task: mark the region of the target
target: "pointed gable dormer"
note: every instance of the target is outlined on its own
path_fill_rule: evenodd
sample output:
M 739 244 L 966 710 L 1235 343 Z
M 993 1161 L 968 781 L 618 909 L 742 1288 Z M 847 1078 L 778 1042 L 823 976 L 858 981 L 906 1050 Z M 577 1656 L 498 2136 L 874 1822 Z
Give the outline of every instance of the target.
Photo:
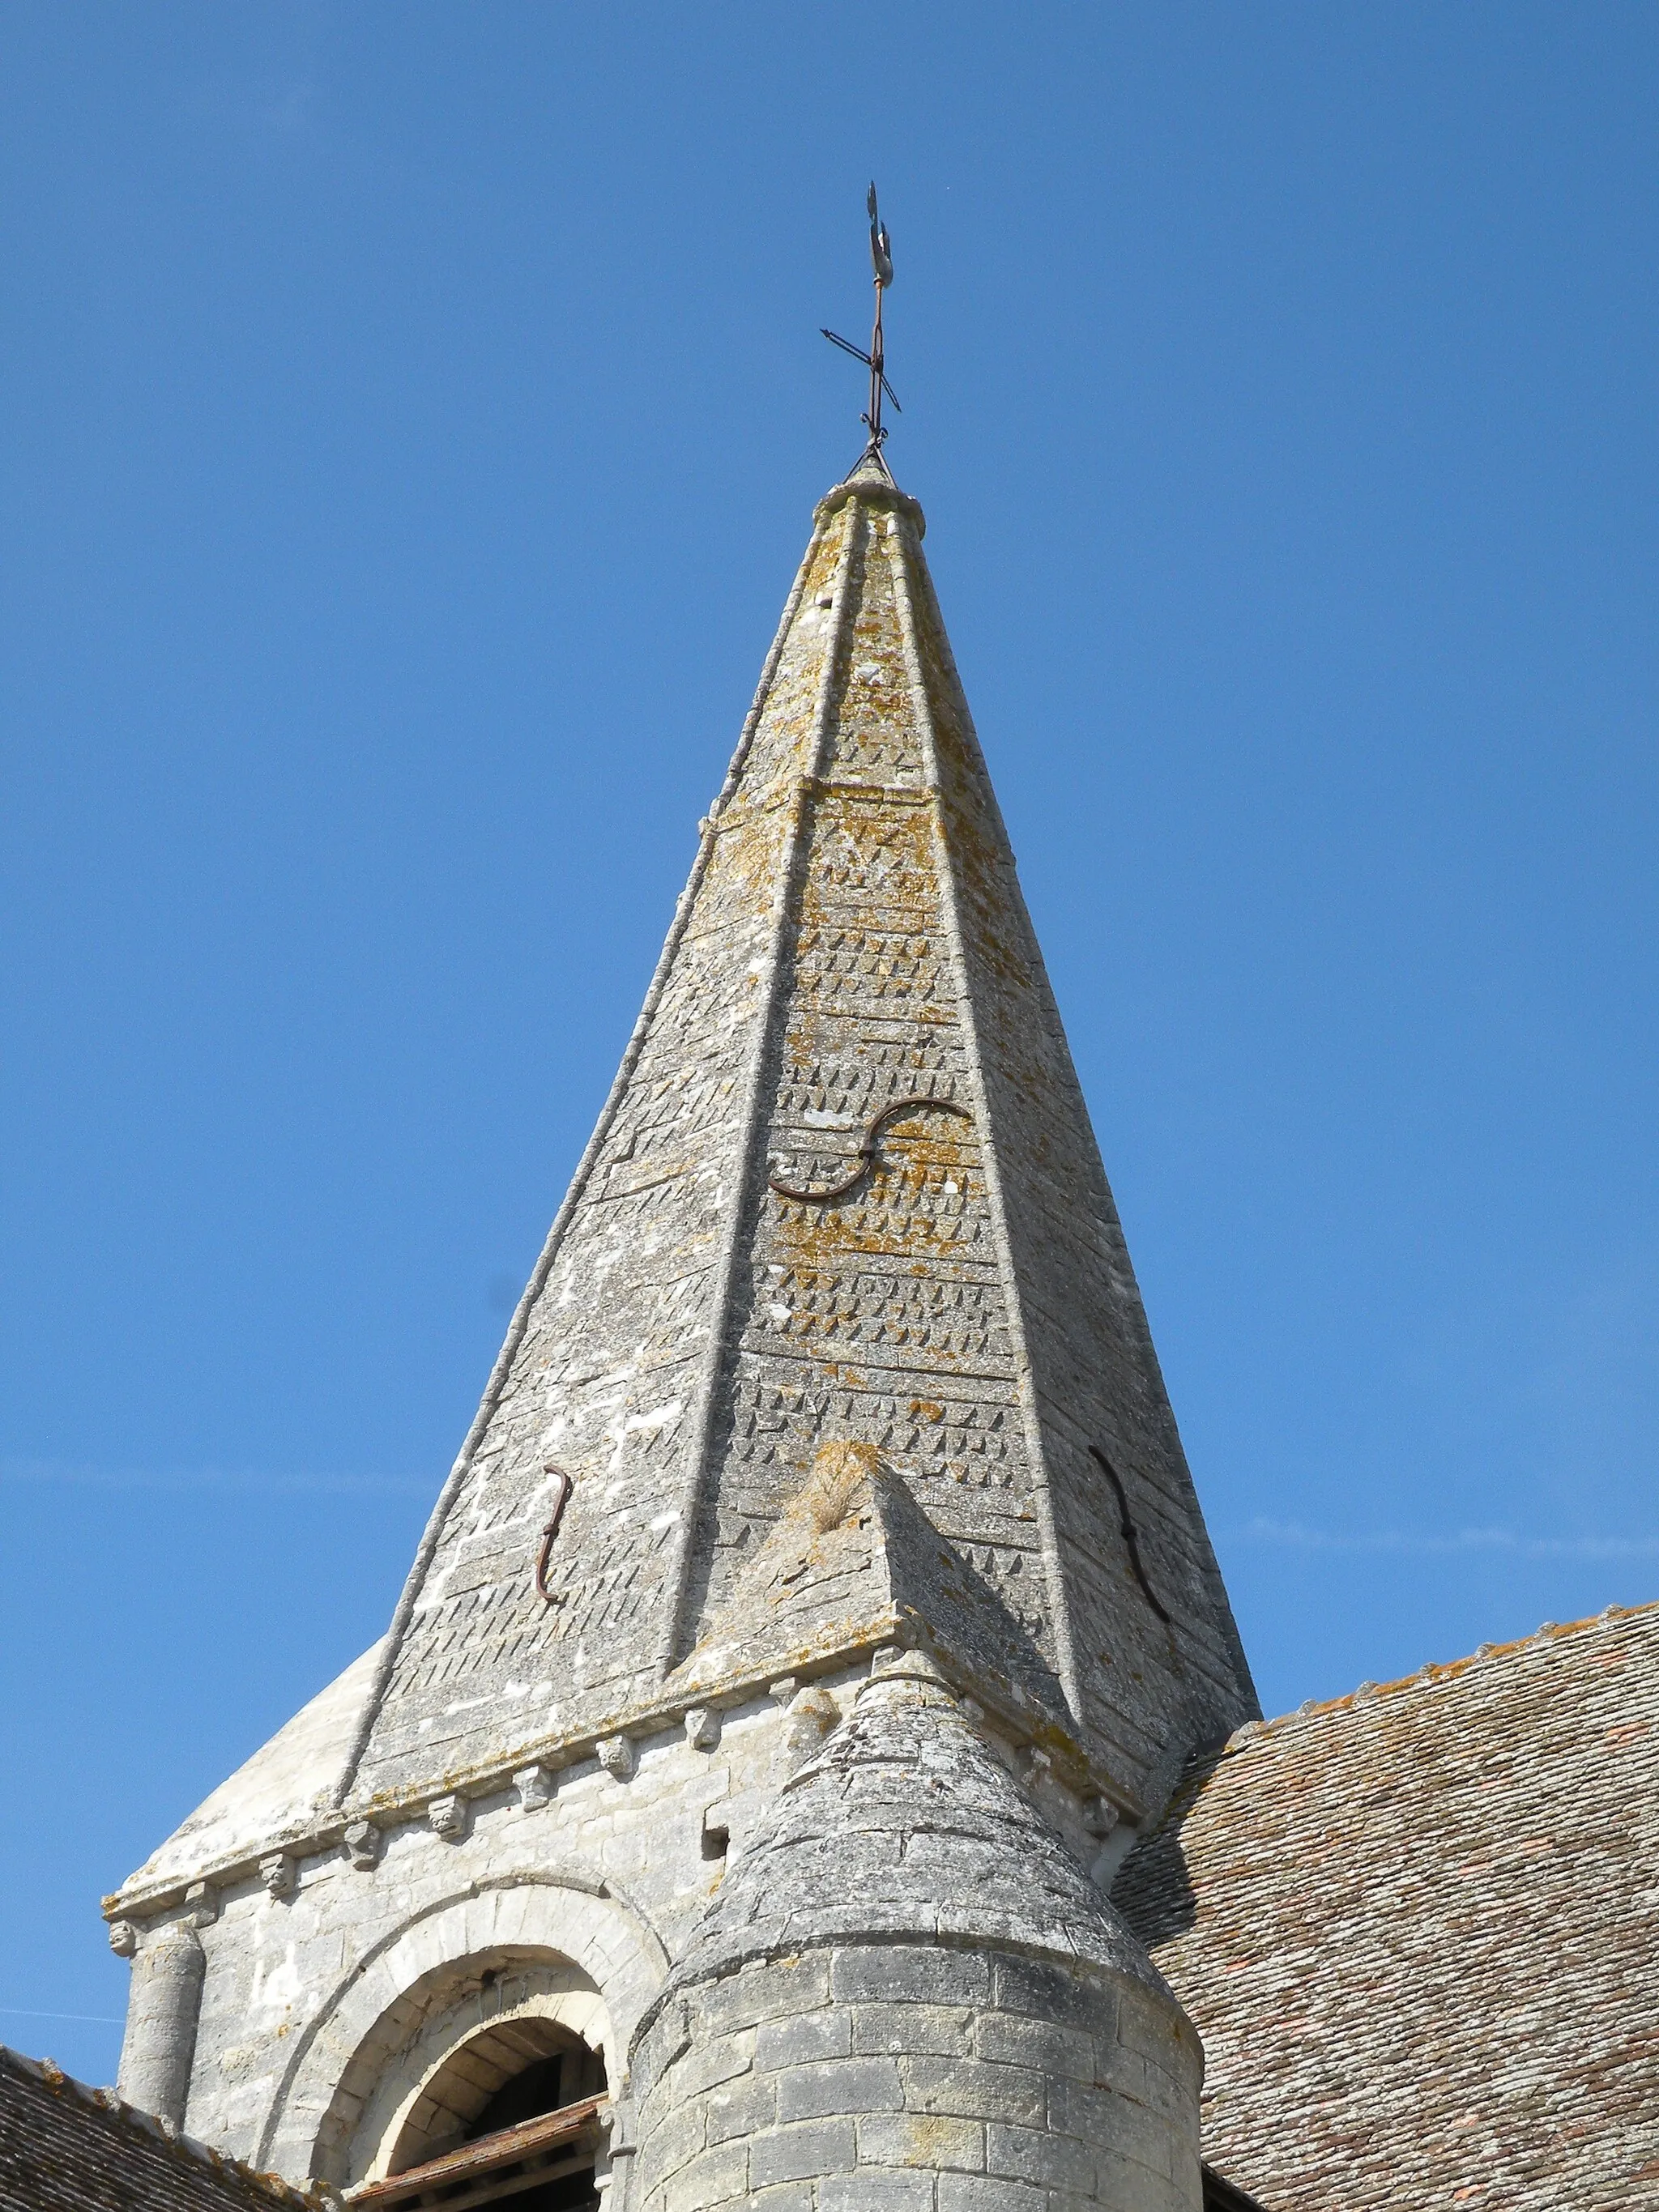
M 1254 1714 L 1255 1697 L 1156 1360 L 1120 1226 L 922 554 L 923 514 L 872 457 L 826 497 L 623 1066 L 514 1322 L 471 1434 L 433 1515 L 348 1755 L 341 1799 L 362 1806 L 511 1761 L 648 1706 L 718 1615 L 829 1441 L 873 1446 L 961 1564 L 1042 1655 L 1089 1764 L 1126 1812 L 1146 1811 L 1186 1749 Z

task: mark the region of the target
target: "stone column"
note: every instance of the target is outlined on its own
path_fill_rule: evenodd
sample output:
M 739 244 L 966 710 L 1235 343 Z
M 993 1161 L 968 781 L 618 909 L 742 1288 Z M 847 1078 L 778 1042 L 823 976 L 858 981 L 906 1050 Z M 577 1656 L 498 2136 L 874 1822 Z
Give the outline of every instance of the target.
M 143 1941 L 133 1960 L 126 2026 L 118 2079 L 118 2094 L 130 2103 L 178 2126 L 183 2124 L 192 2064 L 205 1963 L 204 1950 L 196 1929 L 186 1922 L 172 1922 L 155 1929 Z

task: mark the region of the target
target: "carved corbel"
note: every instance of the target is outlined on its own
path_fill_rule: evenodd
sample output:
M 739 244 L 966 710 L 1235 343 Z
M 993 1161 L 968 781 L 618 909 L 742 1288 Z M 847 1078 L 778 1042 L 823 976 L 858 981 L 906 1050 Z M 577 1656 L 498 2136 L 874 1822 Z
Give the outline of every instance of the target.
M 458 1844 L 466 1837 L 470 1822 L 470 1808 L 467 1800 L 458 1793 L 451 1793 L 432 1801 L 428 1808 L 428 1821 L 433 1832 L 450 1844 Z
M 536 1763 L 514 1771 L 513 1781 L 521 1805 L 526 1810 L 537 1810 L 549 1803 L 556 1795 L 556 1779 L 554 1771 L 545 1763 Z
M 259 1878 L 268 1894 L 275 1899 L 286 1899 L 295 1893 L 298 1886 L 298 1863 L 292 1854 L 283 1851 L 276 1851 L 262 1856 L 258 1863 Z
M 721 1727 L 720 1715 L 716 1708 L 699 1707 L 686 1711 L 684 1723 L 686 1739 L 692 1748 L 703 1751 L 712 1751 L 720 1742 Z
M 596 1755 L 602 1768 L 619 1781 L 627 1781 L 635 1771 L 635 1753 L 633 1741 L 624 1733 L 599 1741 L 596 1746 Z
M 343 1840 L 348 1858 L 353 1868 L 360 1871 L 370 1871 L 378 1864 L 383 1843 L 381 1832 L 374 1822 L 366 1820 L 351 1822 L 345 1829 Z

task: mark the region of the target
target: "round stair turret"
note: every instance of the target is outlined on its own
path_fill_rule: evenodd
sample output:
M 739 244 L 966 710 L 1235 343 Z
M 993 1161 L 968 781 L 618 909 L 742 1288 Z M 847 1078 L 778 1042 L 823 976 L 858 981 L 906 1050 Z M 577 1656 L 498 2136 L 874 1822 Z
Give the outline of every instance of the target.
M 976 1734 L 930 1660 L 906 1653 L 862 1686 L 853 1714 L 797 1774 L 721 1887 L 702 1927 L 641 2027 L 631 2070 L 640 2114 L 636 2212 L 706 2211 L 774 2201 L 841 2212 L 891 2207 L 1034 2212 L 1056 2203 L 1129 2212 L 1198 2212 L 1200 2057 L 1198 2036 L 1133 1937 L 988 1744 Z

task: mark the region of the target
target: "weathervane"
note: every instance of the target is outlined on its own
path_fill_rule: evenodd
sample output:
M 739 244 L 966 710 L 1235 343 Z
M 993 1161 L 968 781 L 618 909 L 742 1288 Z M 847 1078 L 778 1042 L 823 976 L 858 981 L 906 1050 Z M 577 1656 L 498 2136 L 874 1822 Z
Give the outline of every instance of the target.
M 883 305 L 884 292 L 893 281 L 890 236 L 878 215 L 876 185 L 872 181 L 867 196 L 872 258 L 874 274 L 875 303 L 872 342 L 868 353 L 825 326 L 821 333 L 832 343 L 865 364 L 870 372 L 869 409 L 861 417 L 869 433 L 866 453 L 879 459 L 887 432 L 882 422 L 883 396 L 890 400 L 896 413 L 902 410 L 884 373 Z

